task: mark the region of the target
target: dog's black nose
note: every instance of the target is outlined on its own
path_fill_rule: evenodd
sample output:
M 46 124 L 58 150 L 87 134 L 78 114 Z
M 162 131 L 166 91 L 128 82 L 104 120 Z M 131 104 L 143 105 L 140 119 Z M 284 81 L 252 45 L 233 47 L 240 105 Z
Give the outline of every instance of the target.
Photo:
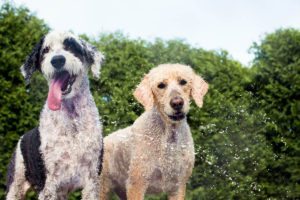
M 64 56 L 60 55 L 57 55 L 53 57 L 52 56 L 51 63 L 52 64 L 54 68 L 59 69 L 61 69 L 64 65 L 66 60 Z
M 177 111 L 181 110 L 184 104 L 184 102 L 183 98 L 177 96 L 177 97 L 172 98 L 170 102 L 171 107 L 175 110 Z

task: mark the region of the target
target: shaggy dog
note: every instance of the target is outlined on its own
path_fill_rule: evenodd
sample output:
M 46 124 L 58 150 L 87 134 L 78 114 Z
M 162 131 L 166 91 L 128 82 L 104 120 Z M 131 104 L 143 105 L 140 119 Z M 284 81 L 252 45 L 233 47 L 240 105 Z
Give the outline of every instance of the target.
M 98 77 L 100 73 L 100 64 L 103 58 L 103 55 L 87 43 L 79 39 L 70 33 L 64 32 L 50 32 L 39 41 L 20 70 L 28 83 L 35 70 L 40 71 L 48 81 L 49 89 L 47 100 L 41 113 L 38 127 L 37 127 L 23 135 L 19 141 L 9 166 L 7 178 L 7 200 L 16 200 L 23 199 L 27 190 L 31 187 L 37 191 L 39 200 L 46 200 L 66 199 L 69 193 L 77 189 L 82 189 L 82 199 L 96 200 L 99 196 L 99 174 L 101 170 L 102 142 L 102 126 L 100 122 L 98 111 L 89 88 L 88 71 L 90 68 L 94 76 Z
M 137 100 L 145 107 L 146 111 L 135 121 L 133 125 L 113 133 L 104 138 L 104 151 L 103 170 L 101 175 L 100 190 L 100 199 L 107 199 L 110 191 L 114 191 L 121 199 L 136 200 L 143 200 L 145 194 L 155 194 L 163 192 L 167 193 L 170 200 L 183 200 L 185 196 L 186 184 L 192 172 L 194 164 L 195 154 L 193 141 L 189 126 L 186 119 L 186 115 L 189 110 L 189 104 L 191 96 L 198 106 L 202 108 L 203 98 L 208 89 L 208 84 L 188 66 L 177 64 L 165 64 L 152 69 L 144 78 L 135 90 L 134 95 Z

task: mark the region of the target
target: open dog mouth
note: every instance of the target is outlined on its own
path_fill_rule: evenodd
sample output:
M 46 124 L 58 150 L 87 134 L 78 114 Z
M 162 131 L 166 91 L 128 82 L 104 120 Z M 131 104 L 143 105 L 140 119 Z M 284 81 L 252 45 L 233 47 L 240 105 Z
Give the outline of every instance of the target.
M 61 71 L 63 72 L 56 73 L 53 77 L 49 86 L 49 91 L 47 100 L 49 109 L 54 110 L 59 110 L 61 106 L 62 96 L 65 95 L 69 94 L 72 90 L 72 86 L 76 79 L 76 77 L 75 75 L 71 75 L 66 71 Z
M 72 86 L 76 79 L 76 76 L 74 75 L 69 75 L 69 73 L 67 72 L 65 73 L 68 73 L 68 78 L 66 79 L 62 85 L 61 89 L 62 93 L 62 95 L 66 95 L 70 93 L 72 90 Z
M 172 115 L 168 115 L 169 118 L 174 121 L 178 121 L 184 119 L 185 117 L 185 113 L 178 111 L 180 112 L 177 112 Z

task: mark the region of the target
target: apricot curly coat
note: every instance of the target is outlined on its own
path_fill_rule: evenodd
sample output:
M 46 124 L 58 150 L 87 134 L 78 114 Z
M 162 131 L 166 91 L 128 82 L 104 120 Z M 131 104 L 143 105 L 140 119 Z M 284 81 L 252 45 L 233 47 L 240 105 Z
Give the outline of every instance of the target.
M 155 194 L 163 192 L 168 194 L 169 199 L 184 199 L 187 182 L 192 173 L 195 157 L 194 145 L 190 129 L 185 117 L 179 120 L 175 117 L 169 117 L 176 115 L 176 111 L 170 104 L 173 98 L 180 97 L 183 101 L 183 105 L 180 112 L 185 116 L 188 112 L 190 99 L 192 97 L 198 106 L 202 108 L 203 98 L 208 89 L 208 84 L 199 76 L 195 74 L 191 67 L 178 64 L 164 64 L 152 69 L 144 78 L 135 90 L 134 95 L 137 100 L 145 107 L 146 111 L 135 121 L 133 125 L 121 130 L 115 132 L 104 138 L 104 157 L 100 188 L 100 199 L 107 199 L 110 191 L 114 191 L 121 199 L 138 200 L 143 199 L 145 194 Z

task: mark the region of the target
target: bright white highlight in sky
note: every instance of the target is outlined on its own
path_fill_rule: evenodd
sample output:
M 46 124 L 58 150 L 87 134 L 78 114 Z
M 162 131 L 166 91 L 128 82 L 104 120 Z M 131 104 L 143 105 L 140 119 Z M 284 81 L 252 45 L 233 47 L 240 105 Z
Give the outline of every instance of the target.
M 288 28 L 286 27 L 300 28 L 300 1 L 296 0 L 188 0 L 106 0 L 53 0 L 49 1 L 41 0 L 15 0 L 16 5 L 25 5 L 40 18 L 44 19 L 47 24 L 53 29 L 58 30 L 71 30 L 78 34 L 84 33 L 88 35 L 96 36 L 102 32 L 113 32 L 119 30 L 133 38 L 142 38 L 150 41 L 157 37 L 164 39 L 185 39 L 189 44 L 209 50 L 226 49 L 232 57 L 246 65 L 252 60 L 253 56 L 247 52 L 253 42 L 259 42 L 262 37 L 267 33 L 272 32 L 279 28 Z

